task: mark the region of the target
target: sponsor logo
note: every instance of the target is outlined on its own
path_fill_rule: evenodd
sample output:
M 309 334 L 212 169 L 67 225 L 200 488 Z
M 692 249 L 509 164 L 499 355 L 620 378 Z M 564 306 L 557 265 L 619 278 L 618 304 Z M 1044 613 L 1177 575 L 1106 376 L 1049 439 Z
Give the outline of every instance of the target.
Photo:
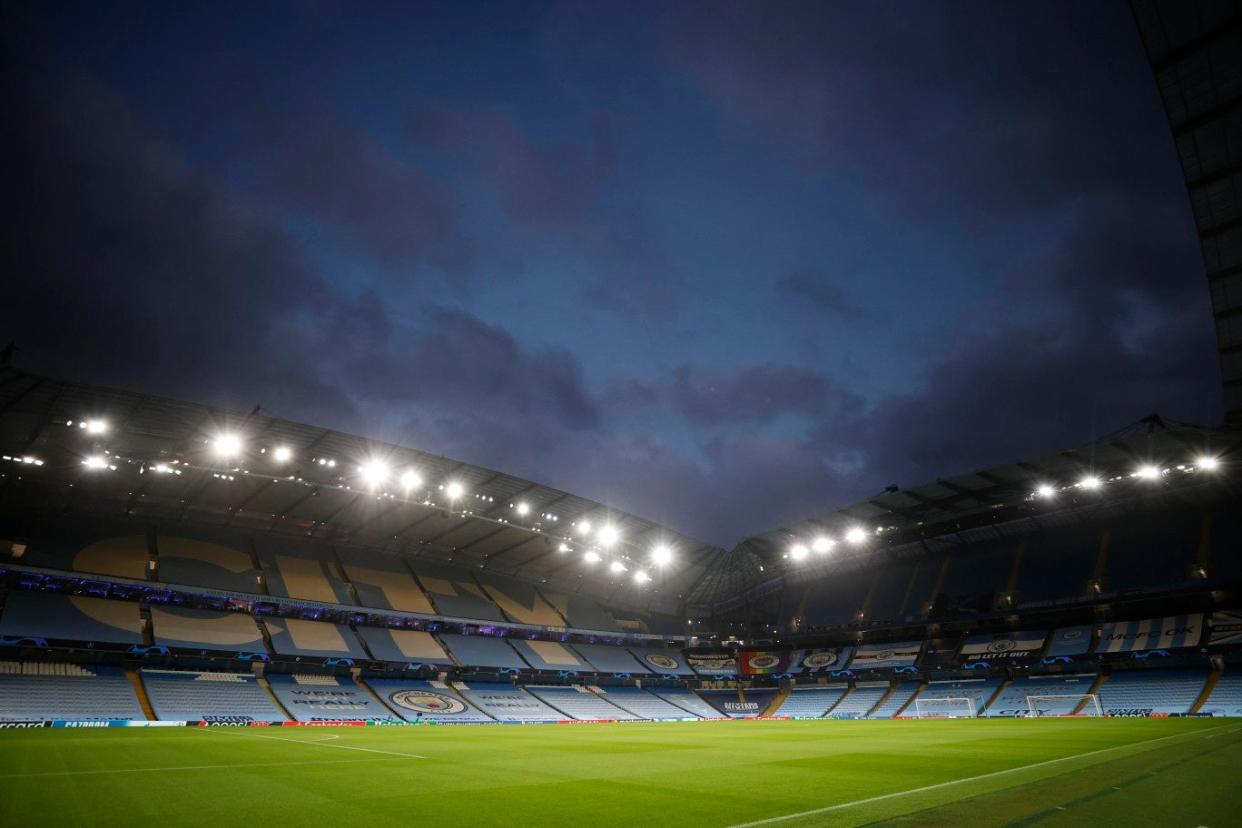
M 749 657 L 748 664 L 752 669 L 761 670 L 771 669 L 780 664 L 780 658 L 770 653 L 764 653 Z
M 223 715 L 209 715 L 203 717 L 203 721 L 210 723 L 225 723 L 229 724 L 236 723 L 246 724 L 252 721 L 254 717 L 242 715 L 227 716 Z
M 647 654 L 644 659 L 651 665 L 661 669 L 674 670 L 678 668 L 678 662 L 672 657 L 660 654 Z
M 48 723 L 41 721 L 0 721 L 0 729 L 20 729 L 39 728 L 46 727 Z
M 896 655 L 896 651 L 892 650 L 885 650 L 874 653 L 871 657 L 876 660 L 887 660 L 892 658 Z
M 1062 640 L 1070 641 L 1080 639 L 1084 631 L 1075 629 L 1062 632 L 1058 637 Z
M 814 653 L 806 657 L 803 661 L 803 667 L 814 669 L 832 666 L 838 662 L 838 654 L 834 651 L 822 652 Z
M 456 698 L 435 692 L 423 690 L 408 690 L 391 693 L 390 697 L 391 701 L 398 706 L 418 713 L 435 714 L 455 714 L 463 712 L 466 708 L 465 704 Z
M 1016 642 L 1011 639 L 998 639 L 989 643 L 987 648 L 990 653 L 1004 653 L 1013 650 L 1016 646 Z
M 1108 716 L 1115 717 L 1147 717 L 1153 715 L 1153 709 L 1149 708 L 1127 708 L 1111 709 L 1105 711 Z
M 759 704 L 755 702 L 725 702 L 722 706 L 723 710 L 727 712 L 754 712 L 759 710 Z

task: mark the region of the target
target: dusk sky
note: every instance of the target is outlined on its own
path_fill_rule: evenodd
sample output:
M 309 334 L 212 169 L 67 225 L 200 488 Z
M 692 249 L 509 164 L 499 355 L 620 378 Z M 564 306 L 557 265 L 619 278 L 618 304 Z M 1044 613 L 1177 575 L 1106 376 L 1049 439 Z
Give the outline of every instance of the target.
M 727 547 L 749 534 L 901 486 L 1084 444 L 1156 410 L 1172 421 L 1219 422 L 1220 384 L 1208 295 L 1183 182 L 1154 82 L 1126 3 L 536 3 L 68 3 L 4 4 L 3 37 L 4 232 L 0 343 L 15 340 L 19 369 L 271 414 L 413 446 L 569 490 Z

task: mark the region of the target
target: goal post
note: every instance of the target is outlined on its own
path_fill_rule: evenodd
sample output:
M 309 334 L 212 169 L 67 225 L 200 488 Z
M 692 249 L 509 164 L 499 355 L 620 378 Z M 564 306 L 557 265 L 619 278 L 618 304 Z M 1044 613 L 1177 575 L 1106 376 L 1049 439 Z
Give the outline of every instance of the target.
M 974 718 L 976 714 L 974 702 L 970 697 L 931 697 L 931 698 L 915 698 L 915 713 L 917 718 L 961 718 L 965 717 Z
M 1027 695 L 1028 716 L 1034 717 L 1055 716 L 1096 716 L 1100 717 L 1104 716 L 1097 694 L 1082 694 Z

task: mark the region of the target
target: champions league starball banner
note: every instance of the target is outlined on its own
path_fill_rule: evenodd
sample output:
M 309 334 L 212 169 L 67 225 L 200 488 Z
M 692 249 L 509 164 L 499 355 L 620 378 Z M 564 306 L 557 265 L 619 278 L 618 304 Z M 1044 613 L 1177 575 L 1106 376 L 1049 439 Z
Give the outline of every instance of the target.
M 1036 657 L 1042 649 L 1047 635 L 1046 630 L 987 634 L 979 634 L 968 637 L 961 651 L 961 661 L 966 662 L 984 661 L 989 662 Z
M 1096 653 L 1130 652 L 1157 649 L 1168 649 L 1197 646 L 1203 631 L 1203 614 L 1191 614 L 1135 621 L 1106 623 L 1102 627 Z
M 922 648 L 922 640 L 888 644 L 865 644 L 857 646 L 850 664 L 851 669 L 865 670 L 870 669 L 896 668 L 913 666 Z

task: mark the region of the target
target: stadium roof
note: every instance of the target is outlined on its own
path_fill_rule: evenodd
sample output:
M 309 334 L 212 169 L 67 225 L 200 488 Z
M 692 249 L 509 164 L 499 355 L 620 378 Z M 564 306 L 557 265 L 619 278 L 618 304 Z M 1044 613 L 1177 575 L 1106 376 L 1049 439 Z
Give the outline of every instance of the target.
M 488 469 L 421 451 L 268 416 L 259 410 L 247 415 L 193 403 L 51 379 L 3 367 L 0 376 L 0 510 L 24 514 L 134 517 L 151 521 L 219 526 L 362 545 L 485 569 L 647 610 L 681 614 L 684 596 L 724 551 L 652 522 L 563 491 Z M 660 544 L 670 548 L 674 562 L 663 568 L 650 565 L 651 551 Z M 610 546 L 598 530 L 610 526 L 619 538 Z M 582 558 L 594 546 L 602 560 L 590 566 Z M 650 583 L 635 583 L 635 572 L 649 572 Z M 608 563 L 622 560 L 628 571 L 613 572 Z M 282 463 L 275 453 L 282 446 L 291 452 Z M 95 422 L 106 424 L 106 432 L 92 433 Z M 223 456 L 220 448 L 237 448 L 233 456 Z M 590 535 L 583 535 L 584 521 L 592 524 Z

